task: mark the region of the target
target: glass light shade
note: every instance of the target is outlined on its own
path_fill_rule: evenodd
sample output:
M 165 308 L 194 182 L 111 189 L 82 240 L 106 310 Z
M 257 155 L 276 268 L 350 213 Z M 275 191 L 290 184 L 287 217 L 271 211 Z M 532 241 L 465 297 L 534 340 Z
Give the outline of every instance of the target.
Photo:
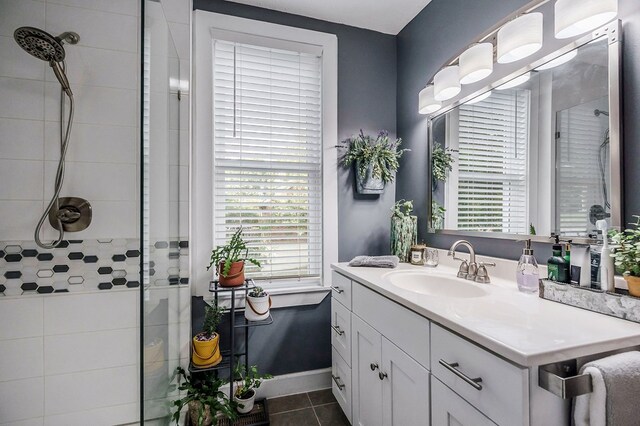
M 573 59 L 577 56 L 577 50 L 572 50 L 567 53 L 556 58 L 536 68 L 537 71 L 546 70 L 554 68 L 568 62 Z
M 459 58 L 460 76 L 460 84 L 469 84 L 477 82 L 489 76 L 493 71 L 493 45 L 490 43 L 478 43 L 464 51 Z
M 617 4 L 618 0 L 558 0 L 555 4 L 555 36 L 559 39 L 569 38 L 589 31 L 594 30 L 612 20 L 617 14 Z
M 459 73 L 459 66 L 453 65 L 444 68 L 437 73 L 434 78 L 434 98 L 439 101 L 444 101 L 452 98 L 461 92 L 461 87 Z
M 526 73 L 513 79 L 496 88 L 496 90 L 504 90 L 516 87 L 529 81 L 531 76 L 530 72 Z
M 537 51 L 542 47 L 543 41 L 543 13 L 535 12 L 520 16 L 506 24 L 498 31 L 497 38 L 497 63 L 511 63 L 529 56 Z
M 488 91 L 466 102 L 467 105 L 472 105 L 480 102 L 490 97 L 492 93 L 492 91 Z
M 437 111 L 442 107 L 441 103 L 434 98 L 434 85 L 429 85 L 419 92 L 419 114 L 429 114 L 433 113 Z

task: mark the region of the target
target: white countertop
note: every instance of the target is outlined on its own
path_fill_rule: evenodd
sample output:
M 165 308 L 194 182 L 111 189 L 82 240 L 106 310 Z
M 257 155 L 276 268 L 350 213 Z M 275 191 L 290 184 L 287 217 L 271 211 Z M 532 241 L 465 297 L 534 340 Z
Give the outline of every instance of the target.
M 495 273 L 490 284 L 479 284 L 464 280 L 460 280 L 485 290 L 487 294 L 481 297 L 463 298 L 419 294 L 393 285 L 388 278 L 390 274 L 418 272 L 426 274 L 425 280 L 443 281 L 443 277 L 456 279 L 457 268 L 452 265 L 445 265 L 441 255 L 441 265 L 436 268 L 400 264 L 396 269 L 360 267 L 350 267 L 345 263 L 332 264 L 333 269 L 419 314 L 442 325 L 451 330 L 517 364 L 529 367 L 640 345 L 640 324 L 588 311 L 539 298 L 536 293 L 532 295 L 519 292 L 515 282 L 504 278 L 505 272 L 512 272 L 515 278 L 515 262 L 500 260 Z

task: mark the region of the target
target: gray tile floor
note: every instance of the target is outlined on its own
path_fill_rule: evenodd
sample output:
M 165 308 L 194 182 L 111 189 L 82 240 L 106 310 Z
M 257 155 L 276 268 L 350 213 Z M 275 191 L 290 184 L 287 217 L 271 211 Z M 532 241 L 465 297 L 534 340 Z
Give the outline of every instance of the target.
M 323 390 L 269 399 L 268 404 L 271 426 L 348 426 L 349 422 L 335 399 L 330 388 Z

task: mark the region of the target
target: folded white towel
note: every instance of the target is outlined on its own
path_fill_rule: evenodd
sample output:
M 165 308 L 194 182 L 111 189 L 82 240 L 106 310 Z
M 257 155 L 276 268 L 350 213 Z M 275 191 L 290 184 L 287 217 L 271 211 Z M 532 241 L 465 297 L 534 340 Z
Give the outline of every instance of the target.
M 400 259 L 396 256 L 357 256 L 349 262 L 349 266 L 356 267 L 372 267 L 391 268 L 395 268 L 398 264 Z
M 637 402 L 637 398 L 640 393 L 640 352 L 632 351 L 611 356 L 584 364 L 579 373 L 591 375 L 593 389 L 591 393 L 579 396 L 575 398 L 573 413 L 574 425 L 579 426 L 637 426 L 640 418 L 640 406 Z

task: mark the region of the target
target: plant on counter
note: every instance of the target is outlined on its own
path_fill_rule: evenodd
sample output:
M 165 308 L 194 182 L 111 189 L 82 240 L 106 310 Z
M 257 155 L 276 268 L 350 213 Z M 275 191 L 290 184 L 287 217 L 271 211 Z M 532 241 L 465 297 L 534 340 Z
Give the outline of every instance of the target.
M 264 380 L 272 378 L 270 374 L 260 375 L 258 373 L 257 366 L 253 365 L 249 367 L 248 371 L 243 363 L 237 363 L 234 369 L 233 375 L 236 382 L 234 394 L 234 399 L 237 404 L 237 410 L 241 413 L 249 413 L 253 408 L 256 395 L 256 389 L 258 389 Z
M 609 234 L 613 243 L 614 252 L 611 255 L 617 268 L 622 271 L 624 277 L 627 282 L 630 294 L 640 298 L 640 216 L 634 215 L 636 222 L 630 224 L 632 228 L 628 228 L 620 232 L 614 230 Z
M 270 295 L 261 287 L 257 286 L 249 291 L 245 300 L 245 318 L 250 321 L 260 321 L 268 318 L 272 302 Z
M 391 254 L 396 255 L 403 262 L 407 262 L 409 258 L 411 246 L 417 243 L 417 217 L 410 214 L 413 210 L 413 202 L 404 200 L 397 201 L 392 209 L 391 224 Z
M 193 376 L 187 375 L 184 369 L 178 367 L 176 371 L 177 375 L 181 376 L 181 382 L 178 388 L 179 391 L 186 392 L 185 396 L 172 402 L 176 412 L 171 416 L 178 426 L 182 409 L 187 405 L 189 414 L 190 424 L 193 426 L 210 426 L 217 423 L 217 416 L 221 415 L 232 420 L 237 418 L 235 403 L 230 400 L 220 388 L 228 382 L 218 378 L 212 373 L 199 374 L 197 380 L 194 380 Z
M 219 278 L 219 285 L 225 287 L 233 287 L 242 285 L 245 281 L 244 268 L 245 262 L 249 262 L 259 267 L 261 266 L 259 261 L 248 257 L 248 247 L 242 237 L 243 228 L 241 227 L 236 230 L 227 244 L 222 246 L 218 246 L 212 251 L 209 265 L 207 270 L 215 266 L 215 271 Z
M 196 367 L 203 368 L 211 367 L 219 364 L 222 360 L 219 343 L 219 336 L 217 329 L 225 312 L 225 308 L 218 306 L 207 306 L 205 308 L 205 314 L 202 331 L 193 337 L 192 346 L 192 362 Z
M 347 167 L 355 164 L 357 189 L 360 194 L 378 194 L 383 192 L 385 184 L 393 181 L 395 172 L 399 169 L 399 159 L 408 149 L 398 149 L 402 142 L 399 138 L 395 140 L 390 139 L 387 131 L 380 131 L 376 137 L 365 135 L 362 128 L 359 134 L 341 142 L 347 150 L 341 161 L 343 165 Z

